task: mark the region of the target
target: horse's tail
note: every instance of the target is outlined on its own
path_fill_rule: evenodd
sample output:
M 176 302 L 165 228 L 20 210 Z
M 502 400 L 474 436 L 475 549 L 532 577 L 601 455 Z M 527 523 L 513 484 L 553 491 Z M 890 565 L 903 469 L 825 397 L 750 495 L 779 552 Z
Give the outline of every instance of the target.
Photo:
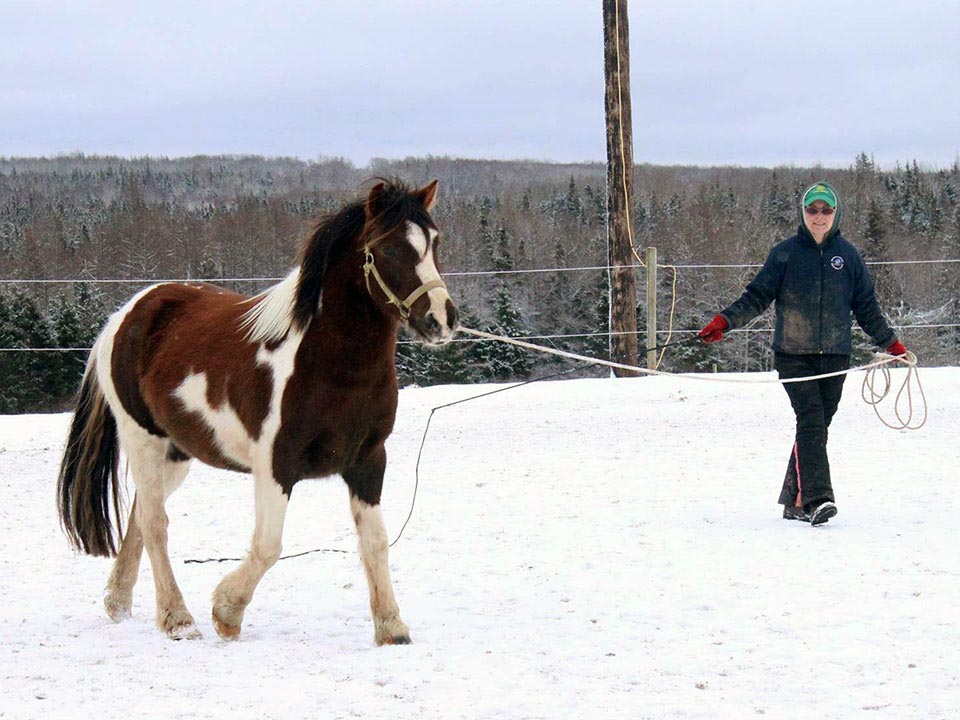
M 57 492 L 60 522 L 72 546 L 90 555 L 112 557 L 117 554 L 110 512 L 112 506 L 119 538 L 120 534 L 120 508 L 118 470 L 119 448 L 116 420 L 107 402 L 97 376 L 96 346 L 91 354 L 80 388 L 70 430 L 59 471 Z

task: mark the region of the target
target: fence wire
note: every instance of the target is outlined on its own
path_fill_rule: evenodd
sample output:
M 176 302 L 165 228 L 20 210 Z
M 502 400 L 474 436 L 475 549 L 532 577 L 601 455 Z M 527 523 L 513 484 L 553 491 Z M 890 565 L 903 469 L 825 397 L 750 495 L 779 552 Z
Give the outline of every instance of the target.
M 34 279 L 0 278 L 0 285 L 105 284 L 146 285 L 168 283 L 203 282 L 210 283 L 276 283 L 284 280 L 284 276 L 263 276 L 257 277 L 179 278 L 56 278 Z M 554 267 L 521 269 L 451 271 L 443 273 L 445 278 L 459 278 L 609 271 L 616 268 L 628 267 L 637 270 L 646 270 L 643 264 L 625 265 L 601 265 L 570 267 Z M 623 335 L 646 336 L 646 330 L 626 333 L 600 332 L 556 334 L 531 334 L 516 337 L 523 340 L 560 340 L 585 339 Z M 760 263 L 719 263 L 715 264 L 664 264 L 657 267 L 681 270 L 749 269 L 763 267 Z M 887 266 L 902 265 L 939 265 L 960 264 L 960 259 L 928 259 L 922 260 L 867 261 L 867 265 Z M 0 347 L 0 352 L 6 353 L 21 352 L 89 352 L 91 347 Z M 943 323 L 939 324 L 911 324 L 891 325 L 895 330 L 960 328 L 960 323 Z M 773 328 L 744 328 L 731 331 L 735 333 L 773 333 Z M 475 338 L 456 338 L 452 342 L 471 343 L 484 342 Z M 673 329 L 674 334 L 698 333 L 698 329 Z M 408 344 L 413 341 L 400 341 L 400 344 Z

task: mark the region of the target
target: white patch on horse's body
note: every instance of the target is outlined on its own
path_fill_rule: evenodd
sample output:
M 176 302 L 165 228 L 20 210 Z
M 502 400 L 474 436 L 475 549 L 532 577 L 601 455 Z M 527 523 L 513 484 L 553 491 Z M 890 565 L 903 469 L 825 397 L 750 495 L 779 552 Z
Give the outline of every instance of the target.
M 258 364 L 269 367 L 272 372 L 272 390 L 269 410 L 261 428 L 260 443 L 262 448 L 258 454 L 261 463 L 272 469 L 272 458 L 274 443 L 280 428 L 283 396 L 287 385 L 294 372 L 296 356 L 305 332 L 290 331 L 283 343 L 271 351 L 262 345 L 258 350 L 256 359 Z
M 407 221 L 407 240 L 417 253 L 420 259 L 415 268 L 416 273 L 422 284 L 434 281 L 443 281 L 437 267 L 434 254 L 434 241 L 439 233 L 435 230 L 429 228 L 429 239 L 422 228 L 413 222 Z M 446 285 L 428 290 L 427 295 L 430 302 L 430 309 L 427 314 L 432 313 L 435 318 L 444 330 L 442 337 L 445 339 L 452 335 L 447 316 L 447 304 L 450 298 Z
M 180 400 L 186 410 L 199 415 L 209 428 L 213 439 L 223 456 L 239 466 L 250 468 L 252 463 L 253 441 L 236 412 L 226 400 L 218 407 L 211 406 L 207 400 L 208 382 L 206 373 L 189 373 L 172 394 Z
M 293 374 L 296 354 L 303 336 L 303 332 L 289 332 L 283 342 L 271 352 L 262 345 L 258 348 L 256 359 L 258 364 L 271 368 L 272 384 L 269 410 L 263 422 L 257 440 L 251 437 L 234 409 L 226 400 L 218 407 L 211 406 L 207 400 L 208 381 L 205 373 L 190 373 L 173 393 L 189 411 L 199 414 L 211 431 L 211 435 L 224 456 L 238 465 L 252 469 L 261 468 L 256 474 L 270 473 L 272 478 L 272 453 L 275 439 L 280 427 L 282 399 L 287 384 Z
M 293 319 L 293 311 L 296 300 L 300 271 L 297 267 L 281 282 L 251 299 L 243 302 L 255 302 L 254 306 L 241 317 L 240 328 L 247 332 L 247 339 L 252 342 L 274 342 L 282 339 L 292 325 Z

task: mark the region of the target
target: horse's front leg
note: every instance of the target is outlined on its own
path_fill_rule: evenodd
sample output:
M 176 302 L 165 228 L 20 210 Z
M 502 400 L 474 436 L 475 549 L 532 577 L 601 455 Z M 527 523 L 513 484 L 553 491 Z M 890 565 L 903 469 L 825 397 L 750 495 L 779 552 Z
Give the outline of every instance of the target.
M 360 552 L 369 588 L 371 610 L 375 628 L 375 640 L 378 645 L 410 643 L 409 629 L 399 616 L 399 610 L 394 593 L 388 565 L 388 539 L 379 504 L 386 462 L 386 450 L 381 446 L 358 463 L 344 471 L 342 475 L 349 488 L 352 514 L 358 534 Z
M 269 472 L 255 472 L 255 528 L 249 552 L 238 568 L 224 577 L 214 592 L 213 597 L 212 619 L 218 633 L 224 640 L 235 640 L 239 638 L 245 608 L 250 602 L 258 584 L 267 570 L 275 564 L 281 553 L 283 526 L 289 497 Z

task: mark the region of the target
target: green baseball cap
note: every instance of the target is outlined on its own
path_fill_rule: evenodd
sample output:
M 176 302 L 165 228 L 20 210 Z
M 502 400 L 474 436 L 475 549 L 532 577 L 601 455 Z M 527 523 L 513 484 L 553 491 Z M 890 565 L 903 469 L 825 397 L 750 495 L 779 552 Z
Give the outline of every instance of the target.
M 805 207 L 818 200 L 822 200 L 832 208 L 836 208 L 838 203 L 838 198 L 833 188 L 827 183 L 821 182 L 813 185 L 805 192 L 802 202 L 802 206 Z

